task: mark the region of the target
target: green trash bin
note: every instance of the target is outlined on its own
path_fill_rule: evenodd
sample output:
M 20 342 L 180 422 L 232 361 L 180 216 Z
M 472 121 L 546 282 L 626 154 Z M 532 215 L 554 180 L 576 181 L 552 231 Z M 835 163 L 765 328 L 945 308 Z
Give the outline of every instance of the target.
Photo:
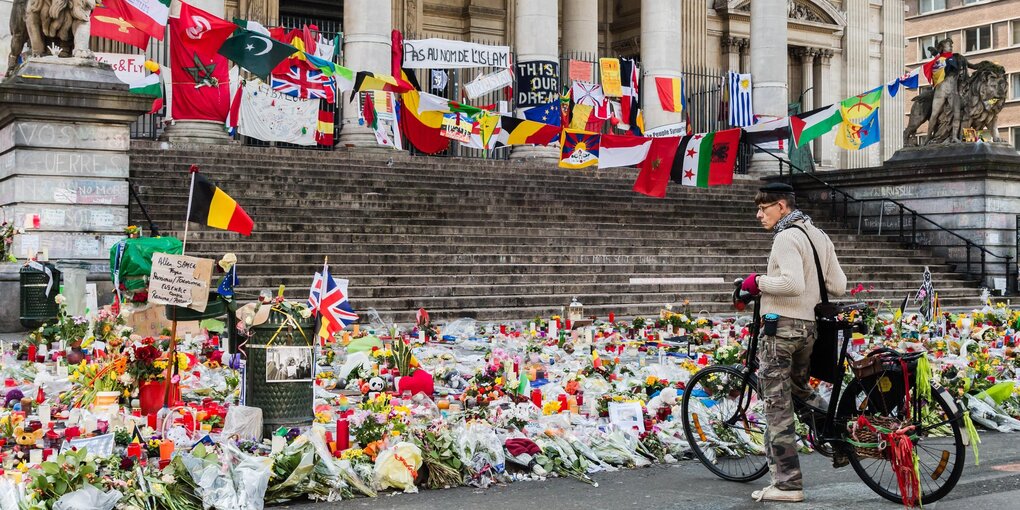
M 313 422 L 314 318 L 304 319 L 294 314 L 290 323 L 286 314 L 273 310 L 265 323 L 253 327 L 253 337 L 241 349 L 247 353 L 245 375 L 245 406 L 262 408 L 264 436 L 268 436 L 281 427 L 310 427 Z
M 27 264 L 20 270 L 20 324 L 27 329 L 39 328 L 43 323 L 52 322 L 57 318 L 59 307 L 54 299 L 59 292 L 61 281 L 61 272 L 48 262 Z
M 206 319 L 219 319 L 223 316 L 227 330 L 225 334 L 227 342 L 226 353 L 231 354 L 237 353 L 237 337 L 235 312 L 237 308 L 235 302 L 226 300 L 215 291 L 210 291 L 206 308 L 202 313 L 185 307 L 166 306 L 165 315 L 167 319 L 181 322 L 192 321 L 202 321 Z

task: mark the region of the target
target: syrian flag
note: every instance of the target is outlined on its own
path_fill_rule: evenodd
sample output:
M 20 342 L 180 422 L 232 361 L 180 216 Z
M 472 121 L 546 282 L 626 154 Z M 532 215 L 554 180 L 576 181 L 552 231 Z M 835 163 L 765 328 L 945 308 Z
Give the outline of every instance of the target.
M 639 136 L 642 134 L 640 115 L 640 95 L 639 90 L 640 72 L 639 67 L 633 59 L 628 59 L 622 58 L 621 60 L 621 78 L 623 95 L 621 98 L 621 104 L 622 116 L 620 124 L 621 129 L 628 130 L 632 133 Z
M 628 135 L 603 134 L 601 138 L 598 166 L 601 169 L 633 166 L 642 163 L 647 157 L 652 145 L 652 139 Z
M 704 133 L 682 137 L 671 167 L 671 179 L 685 186 L 703 187 L 732 184 L 733 173 L 742 129 L 736 128 L 712 133 Z
M 819 137 L 828 133 L 843 121 L 839 103 L 834 104 L 790 117 L 790 128 L 795 147 L 800 147 Z

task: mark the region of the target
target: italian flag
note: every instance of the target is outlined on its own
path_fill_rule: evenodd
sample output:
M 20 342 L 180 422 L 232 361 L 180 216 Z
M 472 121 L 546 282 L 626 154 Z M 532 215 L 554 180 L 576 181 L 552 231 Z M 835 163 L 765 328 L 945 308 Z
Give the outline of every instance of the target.
M 685 186 L 705 187 L 732 184 L 734 168 L 741 135 L 741 128 L 736 128 L 712 133 L 703 133 L 682 137 L 671 170 L 671 179 Z
M 124 0 L 129 12 L 130 16 L 129 22 L 134 26 L 157 40 L 163 40 L 169 14 L 171 0 Z
M 790 117 L 791 136 L 796 147 L 800 147 L 821 136 L 825 135 L 843 121 L 839 103 L 830 105 Z
M 153 73 L 146 76 L 137 82 L 130 84 L 129 91 L 132 93 L 147 95 L 157 97 L 162 97 L 162 89 L 161 87 L 160 74 Z

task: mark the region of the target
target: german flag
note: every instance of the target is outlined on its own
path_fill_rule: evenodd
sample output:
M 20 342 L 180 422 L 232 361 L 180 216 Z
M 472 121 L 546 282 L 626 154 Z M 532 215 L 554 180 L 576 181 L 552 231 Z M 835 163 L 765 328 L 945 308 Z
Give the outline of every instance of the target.
M 211 227 L 233 231 L 248 236 L 252 233 L 253 221 L 243 209 L 238 205 L 236 201 L 208 180 L 193 167 L 194 181 L 190 200 L 189 221 L 205 224 Z
M 351 100 L 356 97 L 356 93 L 366 91 L 375 90 L 402 93 L 408 92 L 412 86 L 405 80 L 399 80 L 393 76 L 365 71 L 359 71 L 354 82 L 353 91 L 351 95 Z
M 498 143 L 506 146 L 527 144 L 548 145 L 557 141 L 560 136 L 560 127 L 548 124 L 506 116 L 500 116 L 500 123 L 501 130 L 498 136 Z

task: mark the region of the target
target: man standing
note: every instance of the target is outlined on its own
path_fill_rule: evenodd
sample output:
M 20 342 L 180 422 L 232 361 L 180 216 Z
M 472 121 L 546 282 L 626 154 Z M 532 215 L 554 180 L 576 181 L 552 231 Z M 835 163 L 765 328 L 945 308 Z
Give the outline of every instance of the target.
M 847 280 L 835 254 L 833 244 L 826 234 L 813 225 L 809 217 L 796 208 L 794 189 L 787 184 L 771 183 L 761 188 L 754 199 L 758 209 L 756 216 L 765 230 L 773 230 L 774 237 L 766 275 L 751 273 L 743 282 L 742 289 L 756 295 L 761 294 L 761 313 L 779 315 L 778 323 L 774 334 L 765 334 L 769 329 L 764 327 L 759 352 L 759 379 L 760 395 L 765 400 L 766 426 L 766 451 L 773 484 L 752 494 L 757 501 L 803 501 L 803 485 L 797 450 L 793 396 L 821 410 L 827 406 L 808 384 L 810 359 L 815 339 L 815 306 L 821 299 L 812 245 L 817 251 L 828 293 L 834 296 L 844 295 Z

